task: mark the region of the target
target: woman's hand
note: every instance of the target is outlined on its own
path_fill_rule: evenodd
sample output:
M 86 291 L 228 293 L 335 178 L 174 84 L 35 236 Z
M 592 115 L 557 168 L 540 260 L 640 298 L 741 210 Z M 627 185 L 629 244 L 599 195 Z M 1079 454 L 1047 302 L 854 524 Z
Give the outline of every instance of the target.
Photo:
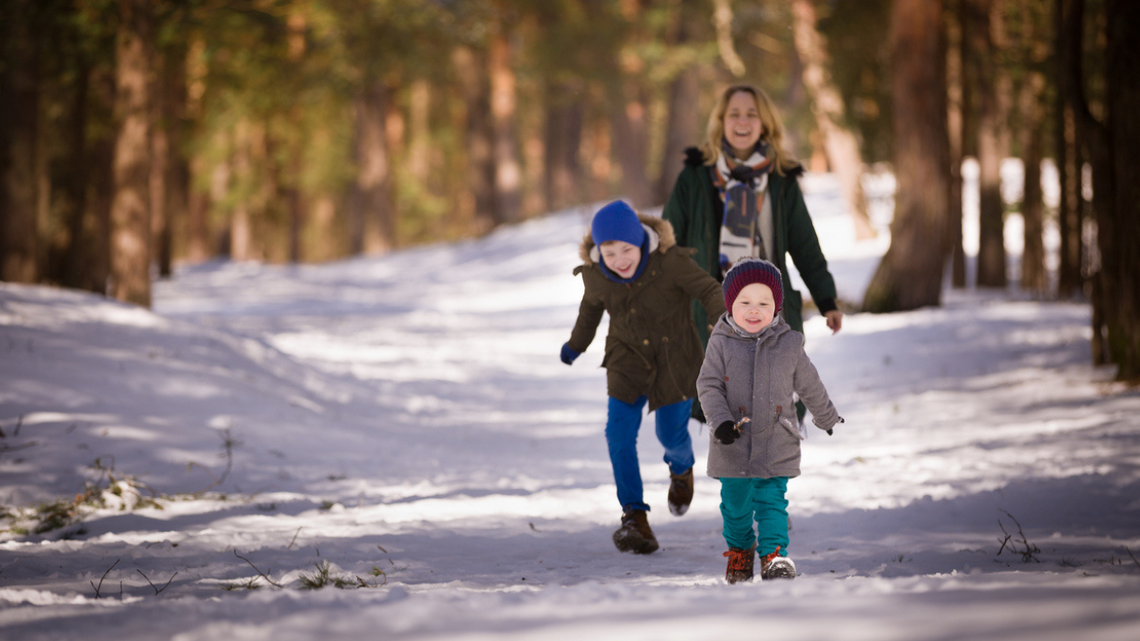
M 839 332 L 842 326 L 843 315 L 841 311 L 837 310 L 831 310 L 825 314 L 827 326 L 832 330 L 833 335 Z

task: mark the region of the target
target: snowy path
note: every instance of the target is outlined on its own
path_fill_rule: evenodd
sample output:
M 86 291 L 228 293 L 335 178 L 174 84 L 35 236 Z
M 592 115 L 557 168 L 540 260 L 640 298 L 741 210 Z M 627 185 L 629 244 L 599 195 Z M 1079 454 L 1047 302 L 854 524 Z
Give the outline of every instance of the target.
M 1140 396 L 1088 366 L 1088 307 L 1018 301 L 978 294 L 950 294 L 945 307 L 889 316 L 852 315 L 834 338 L 815 317 L 807 326 L 809 351 L 847 421 L 834 437 L 812 434 L 805 446 L 804 475 L 790 484 L 794 556 L 802 574 L 795 582 L 725 585 L 716 482 L 700 474 L 708 443 L 694 422 L 699 474 L 693 510 L 673 518 L 664 505 L 668 475 L 650 431 L 642 439 L 643 475 L 661 550 L 650 556 L 621 555 L 609 543 L 619 515 L 602 434 L 605 388 L 598 343 L 569 369 L 556 359 L 577 311 L 580 281 L 570 276 L 586 212 L 532 222 L 476 242 L 419 249 L 386 257 L 296 268 L 215 264 L 189 269 L 159 287 L 154 315 L 81 294 L 0 284 L 0 504 L 21 507 L 79 491 L 94 459 L 177 499 L 135 510 L 95 510 L 81 522 L 46 534 L 0 534 L 0 637 L 16 639 L 307 639 L 318 638 L 451 639 L 707 638 L 772 635 L 782 639 L 1133 639 L 1140 633 L 1140 565 L 1128 555 L 1140 552 Z M 841 290 L 858 290 L 867 277 L 868 249 L 845 247 L 842 222 L 816 214 Z M 298 580 L 324 562 L 344 578 L 380 587 L 301 591 Z M 200 499 L 188 500 L 224 471 L 222 438 L 236 439 L 226 482 Z M 268 587 L 250 564 L 283 586 Z M 1015 537 L 1000 555 L 1003 528 Z

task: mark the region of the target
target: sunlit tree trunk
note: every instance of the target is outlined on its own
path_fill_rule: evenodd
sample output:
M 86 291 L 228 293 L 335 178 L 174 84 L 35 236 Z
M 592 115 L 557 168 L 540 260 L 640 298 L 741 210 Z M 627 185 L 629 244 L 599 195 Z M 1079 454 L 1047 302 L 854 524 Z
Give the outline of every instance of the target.
M 150 164 L 150 61 L 153 54 L 153 20 L 150 3 L 145 0 L 120 0 L 120 22 L 116 47 L 116 108 L 118 124 L 114 163 L 114 193 L 111 212 L 112 225 L 111 296 L 119 300 L 147 307 L 151 305 L 150 260 L 151 213 L 149 180 Z
M 979 184 L 979 250 L 977 262 L 977 284 L 981 287 L 1003 287 L 1007 284 L 1004 239 L 1003 204 L 1001 194 L 1001 122 L 995 86 L 997 80 L 993 58 L 995 53 L 992 41 L 990 20 L 993 3 L 1001 0 L 966 0 L 966 33 L 971 43 L 971 60 L 975 64 L 974 76 L 977 80 L 977 107 Z
M 491 97 L 491 114 L 493 138 L 494 180 L 497 224 L 516 222 L 521 218 L 521 186 L 522 171 L 518 155 L 516 127 L 517 109 L 517 78 L 513 66 L 514 56 L 509 33 L 505 33 L 506 25 L 500 24 L 499 30 L 492 34 L 489 44 L 488 63 Z
M 941 0 L 895 0 L 891 16 L 892 105 L 894 116 L 894 165 L 898 184 L 891 242 L 864 296 L 864 308 L 872 312 L 890 312 L 940 304 L 943 269 L 949 248 L 946 219 L 949 187 L 949 157 L 947 129 L 945 38 Z
M 867 239 L 875 236 L 867 210 L 867 205 L 861 181 L 865 169 L 855 135 L 844 127 L 845 109 L 842 96 L 831 79 L 828 69 L 829 61 L 825 43 L 817 28 L 816 13 L 811 0 L 793 0 L 792 6 L 794 42 L 803 66 L 803 81 L 812 98 L 812 110 L 831 169 L 838 176 L 843 195 L 853 219 L 857 239 Z
M 39 234 L 37 229 L 36 156 L 39 69 L 37 40 L 33 32 L 30 18 L 34 9 L 30 0 L 18 0 L 0 11 L 0 49 L 5 59 L 0 71 L 0 281 L 33 283 L 39 279 L 38 258 Z
M 353 254 L 362 252 L 372 254 L 385 252 L 395 245 L 395 226 L 390 189 L 390 165 L 384 126 L 385 104 L 389 100 L 387 88 L 381 82 L 375 82 L 355 99 L 356 135 L 355 147 L 357 170 L 351 213 L 351 250 Z

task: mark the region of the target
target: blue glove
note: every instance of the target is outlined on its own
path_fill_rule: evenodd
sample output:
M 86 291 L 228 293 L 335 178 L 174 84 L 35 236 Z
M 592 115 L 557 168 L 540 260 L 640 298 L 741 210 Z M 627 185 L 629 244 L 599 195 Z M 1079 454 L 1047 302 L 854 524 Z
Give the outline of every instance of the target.
M 580 352 L 573 350 L 566 342 L 562 347 L 560 357 L 562 362 L 568 365 L 572 364 L 574 360 L 580 356 Z

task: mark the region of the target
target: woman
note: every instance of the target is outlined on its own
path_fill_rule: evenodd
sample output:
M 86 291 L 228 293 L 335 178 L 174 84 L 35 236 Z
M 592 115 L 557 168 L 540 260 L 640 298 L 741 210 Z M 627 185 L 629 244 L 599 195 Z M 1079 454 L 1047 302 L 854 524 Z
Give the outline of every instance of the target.
M 833 333 L 840 331 L 843 317 L 836 304 L 837 291 L 797 181 L 804 169 L 783 146 L 783 127 L 773 102 L 759 89 L 748 84 L 728 87 L 719 97 L 708 120 L 706 141 L 699 147 L 686 150 L 686 161 L 662 214 L 673 226 L 678 244 L 697 250 L 694 257 L 698 264 L 720 281 L 735 261 L 745 257 L 763 258 L 775 264 L 781 271 L 785 295 L 783 316 L 793 330 L 803 333 L 802 295 L 791 286 L 786 258 L 788 254 Z M 707 344 L 710 321 L 700 305 L 693 305 L 693 316 L 703 344 Z M 694 416 L 703 419 L 699 406 L 694 404 Z

